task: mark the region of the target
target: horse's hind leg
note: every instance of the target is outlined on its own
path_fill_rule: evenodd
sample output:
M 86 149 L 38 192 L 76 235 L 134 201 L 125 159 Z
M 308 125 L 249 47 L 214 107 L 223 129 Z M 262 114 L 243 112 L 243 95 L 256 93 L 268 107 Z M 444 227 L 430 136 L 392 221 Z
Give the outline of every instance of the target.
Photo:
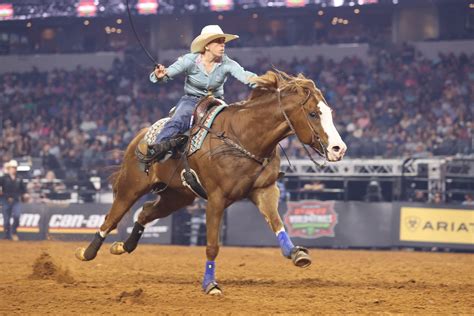
M 265 188 L 256 189 L 251 192 L 250 198 L 256 205 L 264 216 L 273 231 L 276 235 L 280 245 L 283 255 L 292 260 L 295 265 L 299 267 L 308 267 L 311 263 L 311 259 L 306 248 L 294 246 L 291 240 L 285 230 L 280 216 L 278 212 L 278 204 L 280 192 L 276 184 L 275 184 Z
M 144 203 L 143 209 L 139 215 L 137 222 L 135 222 L 134 227 L 128 239 L 124 242 L 116 242 L 111 245 L 110 252 L 113 254 L 119 255 L 126 252 L 129 253 L 133 252 L 136 248 L 145 228 L 145 225 L 157 219 L 166 217 L 175 211 L 183 207 L 191 204 L 196 197 L 190 193 L 185 193 L 168 188 L 164 192 L 160 193 L 160 198 L 156 201 L 149 201 Z
M 141 171 L 130 168 L 126 174 L 122 169 L 117 180 L 115 196 L 112 206 L 99 230 L 95 235 L 93 239 L 87 248 L 80 247 L 76 251 L 76 258 L 83 261 L 88 261 L 94 259 L 103 242 L 108 234 L 115 229 L 120 221 L 138 199 L 149 191 L 150 188 L 145 173 L 136 173 Z

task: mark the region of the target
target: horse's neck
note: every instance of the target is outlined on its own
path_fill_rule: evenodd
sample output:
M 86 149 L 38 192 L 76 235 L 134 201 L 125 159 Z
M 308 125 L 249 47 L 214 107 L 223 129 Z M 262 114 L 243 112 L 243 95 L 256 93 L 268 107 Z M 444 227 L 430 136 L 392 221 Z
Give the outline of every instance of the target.
M 238 137 L 239 141 L 244 147 L 252 153 L 260 157 L 267 157 L 272 153 L 279 142 L 289 135 L 289 128 L 283 117 L 276 98 L 265 98 L 266 102 L 260 102 L 253 100 L 248 103 L 237 110 L 232 117 L 231 124 L 234 134 Z

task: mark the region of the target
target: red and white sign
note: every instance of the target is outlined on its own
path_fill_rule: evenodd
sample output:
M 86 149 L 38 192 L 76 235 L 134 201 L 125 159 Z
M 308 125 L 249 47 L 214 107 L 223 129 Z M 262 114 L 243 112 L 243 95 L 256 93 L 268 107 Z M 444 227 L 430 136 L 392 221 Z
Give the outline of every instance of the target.
M 307 201 L 291 202 L 288 203 L 288 210 L 284 217 L 284 222 L 290 237 L 296 237 L 312 239 L 323 237 L 334 237 L 335 233 L 334 229 L 338 221 L 338 217 L 334 207 L 335 201 L 328 201 L 306 200 Z
M 230 10 L 233 8 L 234 4 L 233 0 L 209 0 L 209 4 L 211 12 L 212 11 L 225 11 Z
M 85 17 L 90 17 L 95 16 L 97 11 L 97 7 L 93 0 L 80 0 L 78 5 L 77 8 L 77 12 L 78 16 Z
M 137 10 L 138 10 L 139 14 L 157 14 L 159 3 L 158 5 L 158 0 L 139 0 L 136 6 Z
M 13 5 L 11 4 L 0 4 L 0 20 L 5 20 L 10 19 L 13 17 L 14 13 Z
M 307 1 L 305 0 L 286 0 L 286 6 L 289 7 L 303 7 L 305 6 Z

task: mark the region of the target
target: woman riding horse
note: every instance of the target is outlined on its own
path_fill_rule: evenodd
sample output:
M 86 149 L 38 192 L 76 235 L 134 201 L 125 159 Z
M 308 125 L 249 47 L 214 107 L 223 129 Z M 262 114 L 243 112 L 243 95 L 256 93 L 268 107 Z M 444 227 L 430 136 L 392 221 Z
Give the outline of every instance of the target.
M 277 209 L 279 193 L 276 183 L 279 177 L 280 165 L 280 158 L 277 146 L 281 140 L 291 135 L 296 135 L 300 142 L 308 145 L 330 161 L 337 161 L 342 159 L 347 149 L 333 123 L 331 110 L 323 96 L 312 81 L 301 76 L 292 77 L 280 72 L 269 72 L 264 75 L 253 79 L 257 86 L 248 100 L 229 106 L 216 117 L 211 129 L 218 132 L 208 134 L 198 151 L 189 157 L 189 165 L 200 176 L 202 184 L 208 194 L 208 201 L 206 211 L 206 264 L 202 287 L 207 294 L 220 294 L 221 290 L 215 279 L 215 260 L 219 252 L 219 239 L 220 225 L 225 209 L 236 201 L 248 198 L 256 205 L 275 234 L 284 256 L 292 260 L 293 264 L 299 267 L 305 267 L 311 264 L 311 259 L 306 249 L 294 245 L 286 232 Z M 157 200 L 145 203 L 130 235 L 125 242 L 115 242 L 109 250 L 113 254 L 130 253 L 135 250 L 147 223 L 168 216 L 177 210 L 191 204 L 196 196 L 183 184 L 179 175 L 184 166 L 182 160 L 171 159 L 164 162 L 152 164 L 148 173 L 143 172 L 135 155 L 135 150 L 147 131 L 143 129 L 132 141 L 127 148 L 120 170 L 114 174 L 113 189 L 115 198 L 111 208 L 99 230 L 87 248 L 78 248 L 75 255 L 79 260 L 88 261 L 94 259 L 107 235 L 116 228 L 120 221 L 138 199 L 148 193 L 159 184 L 166 184 L 166 189 L 160 191 Z
M 167 152 L 187 139 L 176 136 L 189 129 L 190 120 L 196 105 L 201 98 L 210 95 L 220 99 L 224 99 L 224 93 L 223 86 L 229 74 L 250 87 L 256 86 L 248 80 L 257 75 L 245 70 L 235 61 L 225 55 L 225 43 L 238 38 L 238 35 L 224 34 L 219 25 L 208 25 L 203 28 L 200 35 L 194 39 L 191 45 L 191 52 L 181 57 L 174 63 L 166 69 L 163 65 L 159 65 L 150 75 L 150 80 L 154 83 L 164 83 L 184 72 L 186 76 L 184 89 L 186 94 L 179 100 L 174 114 L 157 136 L 154 144 L 149 145 L 144 160 L 149 162 L 153 159 L 163 162 Z

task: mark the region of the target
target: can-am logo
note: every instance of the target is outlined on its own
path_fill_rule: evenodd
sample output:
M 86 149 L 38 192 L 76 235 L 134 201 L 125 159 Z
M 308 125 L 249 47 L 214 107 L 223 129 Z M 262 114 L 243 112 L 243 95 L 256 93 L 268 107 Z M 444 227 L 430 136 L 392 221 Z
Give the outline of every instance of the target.
M 288 210 L 284 217 L 284 221 L 288 230 L 289 235 L 293 237 L 297 237 L 314 239 L 326 236 L 327 237 L 335 237 L 334 229 L 337 222 L 337 214 L 334 209 L 334 201 L 304 201 L 300 202 L 288 202 Z
M 159 219 L 157 219 L 145 225 L 145 230 L 142 236 L 142 238 L 156 238 L 160 236 L 160 234 L 165 233 L 168 231 L 168 226 L 162 225 L 157 225 L 159 221 Z M 138 217 L 140 213 L 143 209 L 143 207 L 139 207 L 134 213 L 133 218 L 133 223 L 135 223 L 138 219 Z M 132 231 L 134 227 L 127 227 L 127 232 L 129 235 Z
M 50 219 L 49 224 L 49 228 L 95 228 L 93 229 L 99 228 L 105 219 L 105 215 L 93 215 L 87 216 L 80 214 L 53 214 Z
M 94 214 L 88 216 L 81 214 L 53 214 L 49 221 L 48 232 L 54 234 L 54 233 L 61 234 L 95 234 L 98 230 L 104 221 L 106 215 Z M 118 234 L 116 229 L 108 234 Z

